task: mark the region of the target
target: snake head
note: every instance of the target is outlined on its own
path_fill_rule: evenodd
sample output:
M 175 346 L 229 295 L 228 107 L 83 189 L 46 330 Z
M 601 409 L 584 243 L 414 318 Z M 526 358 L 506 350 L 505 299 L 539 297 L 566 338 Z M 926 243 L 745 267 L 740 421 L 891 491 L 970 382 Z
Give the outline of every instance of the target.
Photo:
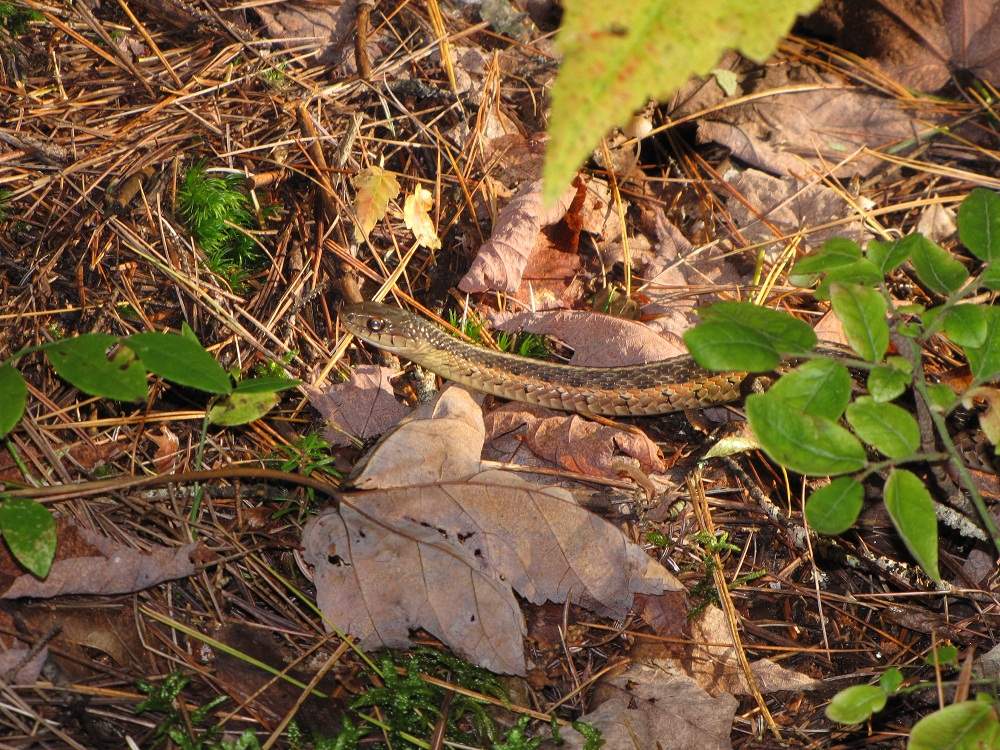
M 404 310 L 373 302 L 365 302 L 344 306 L 341 315 L 341 320 L 347 330 L 358 338 L 393 353 L 407 356 L 419 349 L 427 340 L 427 332 L 422 330 L 422 326 L 430 328 L 427 324 Z

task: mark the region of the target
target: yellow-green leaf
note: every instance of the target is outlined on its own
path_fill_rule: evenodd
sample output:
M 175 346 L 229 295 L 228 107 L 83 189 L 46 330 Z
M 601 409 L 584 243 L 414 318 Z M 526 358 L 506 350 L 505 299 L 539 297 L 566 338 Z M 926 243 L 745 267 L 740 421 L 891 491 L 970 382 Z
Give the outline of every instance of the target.
M 550 205 L 569 183 L 575 170 L 609 129 L 625 123 L 649 98 L 664 99 L 673 93 L 693 75 L 703 75 L 713 70 L 725 49 L 737 49 L 751 59 L 763 62 L 790 28 L 797 14 L 808 12 L 819 4 L 817 0 L 764 0 L 752 4 L 743 0 L 704 0 L 694 3 L 683 0 L 631 0 L 627 2 L 608 2 L 604 0 L 567 0 L 556 44 L 565 56 L 552 91 L 551 139 L 547 150 L 544 172 L 544 200 Z

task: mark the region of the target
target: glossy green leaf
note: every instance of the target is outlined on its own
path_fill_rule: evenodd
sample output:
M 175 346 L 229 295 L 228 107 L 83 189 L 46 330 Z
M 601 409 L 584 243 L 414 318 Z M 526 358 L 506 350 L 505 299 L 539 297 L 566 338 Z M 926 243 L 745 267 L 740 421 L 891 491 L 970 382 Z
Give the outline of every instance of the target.
M 834 312 L 842 324 L 846 336 L 851 346 L 863 359 L 873 362 L 880 361 L 888 348 L 889 338 L 889 329 L 886 316 L 887 308 L 885 299 L 879 291 L 854 284 L 848 285 L 837 284 L 831 287 L 831 301 Z
M 106 353 L 119 343 L 116 337 L 104 334 L 91 333 L 60 341 L 46 349 L 46 355 L 57 374 L 88 395 L 99 396 L 122 401 L 139 401 L 147 395 L 146 371 L 142 363 L 128 347 L 119 346 L 110 360 Z
M 864 258 L 851 264 L 838 267 L 826 273 L 822 281 L 814 292 L 814 296 L 820 300 L 826 300 L 830 298 L 830 287 L 835 284 L 856 284 L 861 286 L 872 287 L 876 286 L 883 281 L 883 273 L 870 261 Z
M 901 241 L 910 251 L 910 259 L 920 281 L 931 290 L 942 295 L 948 295 L 961 287 L 970 276 L 964 266 L 949 253 L 921 234 L 917 233 L 908 236 Z
M 910 553 L 932 580 L 939 583 L 941 579 L 938 567 L 938 538 L 937 521 L 932 498 L 921 480 L 914 474 L 904 469 L 892 469 L 884 489 L 884 497 L 885 505 L 896 529 Z
M 994 262 L 987 265 L 980 274 L 977 286 L 995 291 L 1000 289 L 1000 262 Z
M 916 421 L 908 411 L 894 404 L 877 402 L 869 397 L 862 397 L 857 399 L 847 407 L 846 417 L 854 432 L 865 442 L 889 457 L 899 459 L 905 458 L 917 451 L 920 445 L 920 432 Z
M 1000 308 L 991 306 L 981 308 L 985 315 L 986 327 L 982 345 L 975 347 L 963 347 L 967 358 L 974 383 L 983 383 L 1000 373 Z
M 210 408 L 208 418 L 209 423 L 224 426 L 233 426 L 245 424 L 260 418 L 272 409 L 279 402 L 280 398 L 273 390 L 265 392 L 232 393 Z
M 907 750 L 996 750 L 1000 745 L 1000 723 L 998 719 L 996 705 L 989 702 L 974 700 L 952 704 L 921 719 L 912 728 Z
M 746 399 L 746 412 L 751 426 L 765 452 L 778 463 L 801 474 L 819 476 L 844 474 L 859 470 L 866 465 L 866 455 L 863 447 L 854 436 L 831 420 L 806 414 L 781 399 L 770 394 L 755 394 Z
M 705 322 L 727 322 L 751 329 L 768 340 L 776 351 L 786 354 L 795 354 L 809 352 L 817 343 L 816 334 L 808 324 L 784 312 L 749 303 L 731 302 L 720 302 L 698 310 L 700 319 Z
M 544 164 L 544 196 L 548 205 L 566 189 L 578 167 L 610 128 L 623 124 L 650 99 L 666 99 L 695 75 L 704 75 L 716 67 L 725 49 L 734 49 L 753 60 L 763 62 L 791 27 L 797 13 L 806 13 L 818 4 L 816 0 L 774 0 L 761 7 L 749 6 L 742 0 L 704 0 L 698 4 L 657 0 L 633 0 L 619 3 L 602 0 L 575 0 L 565 3 L 556 45 L 563 58 L 551 92 L 550 138 Z
M 957 405 L 958 397 L 954 391 L 947 385 L 942 383 L 928 384 L 927 388 L 927 392 L 929 399 L 929 406 L 933 409 L 942 413 L 946 414 Z
M 770 389 L 771 395 L 782 399 L 805 413 L 836 420 L 841 416 L 850 399 L 851 393 L 851 377 L 846 367 L 833 359 L 824 358 L 805 362 L 782 376 Z
M 890 667 L 882 674 L 879 680 L 879 687 L 888 695 L 892 695 L 896 693 L 904 681 L 904 677 L 901 671 L 896 667 Z
M 910 247 L 900 240 L 885 241 L 871 240 L 867 247 L 866 254 L 868 258 L 884 275 L 895 269 L 909 258 L 910 252 Z
M 6 497 L 0 503 L 0 530 L 9 549 L 17 561 L 37 577 L 44 578 L 48 575 L 55 553 L 57 543 L 55 522 L 50 512 L 43 505 L 32 499 Z
M 861 249 L 856 242 L 846 238 L 836 237 L 825 242 L 818 251 L 803 257 L 795 263 L 789 273 L 789 277 L 809 277 L 841 266 L 848 265 L 861 259 Z
M 879 712 L 885 707 L 887 695 L 880 687 L 869 685 L 855 685 L 838 692 L 832 699 L 825 712 L 828 719 L 846 725 L 858 724 L 868 720 L 875 713 Z
M 713 321 L 699 324 L 684 333 L 683 338 L 692 356 L 701 367 L 711 370 L 739 370 L 753 372 L 766 372 L 774 369 L 781 362 L 781 355 L 764 336 L 753 329 L 726 321 Z
M 827 535 L 838 535 L 851 528 L 857 519 L 863 505 L 863 486 L 851 477 L 838 477 L 828 485 L 813 492 L 806 501 L 805 514 L 811 528 L 817 533 Z
M 867 388 L 873 399 L 877 402 L 887 402 L 896 398 L 904 392 L 911 382 L 911 363 L 903 357 L 889 357 L 886 365 L 876 367 L 869 371 L 867 379 Z
M 959 304 L 946 310 L 944 321 L 944 329 L 949 338 L 957 344 L 964 347 L 979 347 L 984 344 L 987 333 L 987 312 L 985 307 L 977 304 Z
M 250 378 L 239 382 L 234 389 L 233 393 L 275 393 L 295 387 L 302 382 L 296 379 L 285 378 L 269 376 L 264 377 Z
M 144 332 L 127 337 L 124 341 L 139 357 L 148 370 L 171 382 L 214 394 L 225 394 L 231 391 L 230 379 L 224 370 L 202 346 L 185 335 L 161 332 Z
M 200 347 L 202 346 L 195 332 L 186 321 L 183 321 L 181 325 L 180 334 Z
M 11 431 L 18 422 L 23 414 L 27 398 L 27 389 L 24 379 L 16 369 L 9 365 L 0 367 L 0 438 Z
M 957 217 L 958 230 L 961 241 L 975 256 L 985 261 L 1000 261 L 1000 193 L 983 188 L 974 188 L 960 206 Z

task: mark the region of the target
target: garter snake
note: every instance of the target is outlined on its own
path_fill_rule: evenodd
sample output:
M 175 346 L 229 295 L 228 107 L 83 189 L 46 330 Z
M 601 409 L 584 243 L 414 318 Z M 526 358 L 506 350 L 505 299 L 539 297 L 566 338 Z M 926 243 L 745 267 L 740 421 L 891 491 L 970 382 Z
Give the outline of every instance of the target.
M 718 405 L 738 400 L 744 395 L 748 372 L 712 372 L 699 367 L 688 354 L 654 362 L 616 367 L 588 367 L 544 362 L 515 355 L 487 350 L 461 341 L 425 320 L 402 309 L 367 302 L 344 307 L 341 318 L 347 329 L 358 338 L 412 361 L 445 378 L 477 390 L 505 398 L 588 415 L 621 416 L 655 415 Z

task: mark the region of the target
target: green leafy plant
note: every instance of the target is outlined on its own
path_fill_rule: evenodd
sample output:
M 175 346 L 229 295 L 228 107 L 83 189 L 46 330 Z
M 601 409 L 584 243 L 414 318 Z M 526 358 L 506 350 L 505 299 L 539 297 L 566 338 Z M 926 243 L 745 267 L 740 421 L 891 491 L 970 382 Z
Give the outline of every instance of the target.
M 187 170 L 178 191 L 178 210 L 187 227 L 205 254 L 209 269 L 226 279 L 233 287 L 238 288 L 251 270 L 259 267 L 265 257 L 248 231 L 255 223 L 250 200 L 243 190 L 244 178 L 236 174 L 209 175 L 204 162 L 198 162 Z
M 516 354 L 520 356 L 541 359 L 548 357 L 551 352 L 544 336 L 531 333 L 513 333 L 505 331 L 498 331 L 494 338 L 494 342 L 499 351 Z M 462 331 L 464 335 L 477 344 L 483 344 L 487 341 L 484 329 L 484 323 L 480 320 L 469 317 L 465 318 L 455 311 L 449 311 L 448 315 L 450 325 Z
M 836 356 L 814 349 L 818 341 L 809 326 L 788 314 L 739 303 L 720 303 L 701 311 L 702 322 L 684 336 L 693 357 L 708 369 L 758 372 L 774 369 L 785 355 L 802 362 L 781 376 L 767 392 L 747 397 L 746 414 L 760 447 L 775 462 L 802 475 L 835 477 L 831 483 L 813 492 L 805 503 L 805 515 L 812 529 L 821 534 L 840 534 L 854 526 L 864 504 L 864 484 L 886 473 L 881 495 L 894 527 L 912 556 L 934 582 L 939 583 L 937 519 L 933 497 L 920 476 L 921 467 L 931 462 L 951 462 L 978 514 L 985 537 L 1000 551 L 1000 534 L 949 433 L 946 416 L 960 404 L 971 406 L 977 397 L 988 401 L 979 423 L 994 445 L 1000 444 L 1000 391 L 989 385 L 1000 373 L 1000 308 L 973 303 L 968 299 L 982 289 L 1000 290 L 1000 194 L 977 187 L 960 205 L 957 220 L 960 240 L 977 262 L 974 274 L 952 254 L 918 233 L 891 242 L 871 241 L 864 251 L 850 239 L 833 239 L 795 264 L 789 275 L 796 284 L 816 285 L 814 296 L 828 301 L 842 324 L 854 356 Z M 997 747 L 1000 737 L 996 700 L 982 696 L 944 708 L 922 719 L 912 728 L 909 749 Z M 829 718 L 847 725 L 865 721 L 899 690 L 903 678 L 897 669 L 887 671 L 877 685 L 857 685 L 837 693 L 826 712 Z M 938 335 L 948 340 L 967 360 L 972 381 L 961 394 L 927 380 L 922 348 Z M 914 304 L 893 308 L 885 276 L 906 263 L 936 303 L 930 307 Z M 867 394 L 852 398 L 849 367 L 867 373 Z M 924 430 L 908 408 L 893 402 L 909 392 L 927 421 Z M 958 658 L 951 646 L 935 649 L 932 663 L 948 666 Z M 886 356 L 892 343 L 900 354 Z
M 297 385 L 299 381 L 285 378 L 266 377 L 244 380 L 234 387 L 228 374 L 202 346 L 186 323 L 180 333 L 144 332 L 125 337 L 94 333 L 56 340 L 39 346 L 22 349 L 0 363 L 0 440 L 16 427 L 26 409 L 28 392 L 26 382 L 15 366 L 23 357 L 36 352 L 43 352 L 58 375 L 86 394 L 129 402 L 141 401 L 147 395 L 147 375 L 153 374 L 173 383 L 211 394 L 213 398 L 208 414 L 209 424 L 238 425 L 259 418 L 278 402 L 280 391 Z M 42 579 L 49 574 L 56 548 L 55 520 L 44 506 L 28 498 L 11 498 L 0 493 L 0 532 L 14 557 L 32 573 Z
M 29 23 L 44 21 L 44 16 L 39 11 L 15 2 L 0 1 L 0 27 L 14 36 L 26 33 Z
M 569 182 L 575 170 L 607 130 L 623 123 L 650 98 L 663 99 L 671 95 L 692 76 L 710 73 L 726 49 L 736 49 L 751 59 L 763 62 L 791 27 L 796 15 L 813 10 L 820 2 L 816 0 L 769 0 L 765 3 L 749 4 L 741 0 L 705 0 L 696 4 L 665 0 L 634 0 L 622 4 L 600 0 L 571 0 L 566 3 L 562 24 L 555 41 L 564 57 L 552 91 L 552 108 L 544 170 L 544 197 L 551 204 Z

